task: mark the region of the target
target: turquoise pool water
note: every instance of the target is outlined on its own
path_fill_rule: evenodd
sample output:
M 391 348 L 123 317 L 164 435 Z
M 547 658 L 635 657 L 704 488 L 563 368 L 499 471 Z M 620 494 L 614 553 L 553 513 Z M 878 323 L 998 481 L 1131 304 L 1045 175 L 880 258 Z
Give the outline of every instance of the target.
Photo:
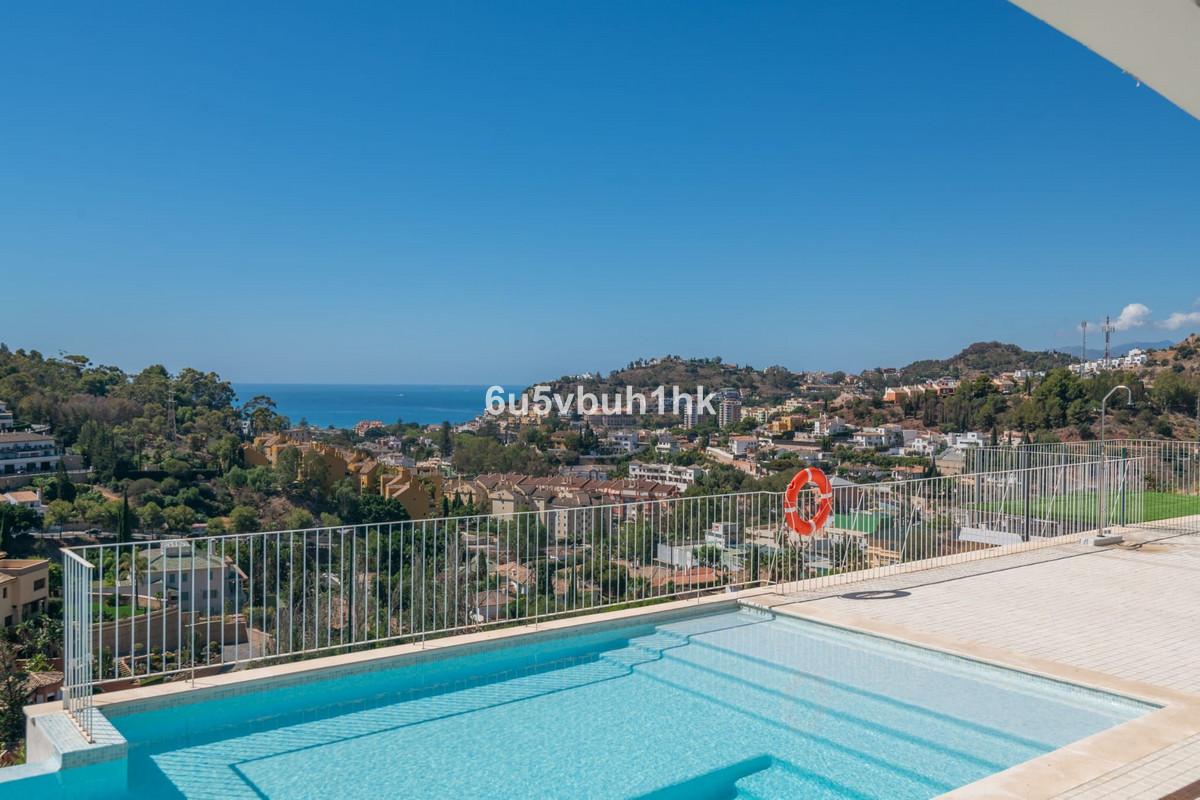
M 629 798 L 699 800 L 802 798 L 930 798 L 1150 711 L 1143 704 L 841 630 L 753 611 L 732 611 L 561 638 L 391 669 L 345 676 L 112 719 L 131 744 L 125 780 L 91 767 L 0 787 L 0 793 L 48 788 L 87 797 L 340 798 Z

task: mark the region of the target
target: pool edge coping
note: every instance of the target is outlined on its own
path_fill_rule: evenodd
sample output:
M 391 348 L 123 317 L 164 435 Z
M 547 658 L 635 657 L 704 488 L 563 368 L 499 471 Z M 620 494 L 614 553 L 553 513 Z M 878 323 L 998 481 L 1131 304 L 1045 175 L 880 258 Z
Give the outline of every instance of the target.
M 726 606 L 732 610 L 743 606 L 742 600 L 773 592 L 772 587 L 758 587 L 735 592 L 699 596 L 657 604 L 541 621 L 414 642 L 233 671 L 224 674 L 186 679 L 95 695 L 93 699 L 96 708 L 107 717 L 119 717 L 172 705 L 205 701 L 218 697 L 265 690 L 349 674 L 376 671 L 453 655 L 467 655 L 506 643 L 514 645 L 558 637 L 574 631 L 600 630 L 663 617 L 681 618 Z M 62 711 L 61 702 L 53 702 L 26 707 L 27 719 Z

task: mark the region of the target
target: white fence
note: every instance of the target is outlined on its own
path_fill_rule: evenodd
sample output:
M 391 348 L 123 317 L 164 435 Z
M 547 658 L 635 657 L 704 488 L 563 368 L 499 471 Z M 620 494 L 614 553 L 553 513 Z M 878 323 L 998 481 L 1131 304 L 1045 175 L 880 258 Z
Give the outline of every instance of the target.
M 833 515 L 820 535 L 800 538 L 784 527 L 782 494 L 755 492 L 414 521 L 86 546 L 65 551 L 64 592 L 67 602 L 67 674 L 63 683 L 68 709 L 85 728 L 93 683 L 107 688 L 222 671 L 238 665 L 286 660 L 641 604 L 814 579 L 835 582 L 897 567 L 918 568 L 981 551 L 996 553 L 1075 540 L 1101 527 L 1102 508 L 1107 524 L 1137 524 L 1146 518 L 1146 458 L 1107 458 L 1090 453 L 1030 451 L 1023 454 L 998 450 L 977 456 L 979 466 L 993 469 L 953 476 L 833 488 Z M 802 508 L 814 501 L 802 494 Z
M 1136 512 L 1129 512 L 1117 520 L 1145 527 L 1161 528 L 1186 533 L 1200 533 L 1200 442 L 1191 441 L 1129 439 L 1110 439 L 1103 442 L 1096 441 L 1022 445 L 1012 448 L 984 448 L 973 455 L 969 465 L 973 469 L 992 468 L 1031 460 L 1035 463 L 1108 460 L 1112 461 L 1137 460 L 1143 465 L 1139 475 L 1129 483 L 1126 494 L 1117 500 L 1137 506 Z
M 63 549 L 64 618 L 64 658 L 63 701 L 65 709 L 78 726 L 88 742 L 93 741 L 93 709 L 91 700 L 93 688 L 92 609 L 90 594 L 93 565 L 71 550 Z

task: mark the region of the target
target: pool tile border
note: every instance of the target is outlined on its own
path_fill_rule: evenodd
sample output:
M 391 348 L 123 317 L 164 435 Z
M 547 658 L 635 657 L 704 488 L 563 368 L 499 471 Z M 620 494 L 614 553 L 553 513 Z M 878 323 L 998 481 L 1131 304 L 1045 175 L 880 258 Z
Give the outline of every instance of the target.
M 732 611 L 740 606 L 739 600 L 760 596 L 772 590 L 764 588 L 725 594 L 710 595 L 658 604 L 558 619 L 379 648 L 253 668 L 215 675 L 96 695 L 93 701 L 106 717 L 115 717 L 155 710 L 167 705 L 187 704 L 330 679 L 337 676 L 378 671 L 443 658 L 449 655 L 469 655 L 506 644 L 517 645 L 560 638 L 576 632 L 600 631 L 634 623 L 683 618 L 710 612 L 726 605 Z M 44 704 L 55 708 L 59 704 Z

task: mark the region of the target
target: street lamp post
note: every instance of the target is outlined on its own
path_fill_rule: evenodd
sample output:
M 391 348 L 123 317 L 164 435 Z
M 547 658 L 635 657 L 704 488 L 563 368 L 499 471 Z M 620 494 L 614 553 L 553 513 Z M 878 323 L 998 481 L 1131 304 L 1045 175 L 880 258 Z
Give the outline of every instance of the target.
M 1096 542 L 1105 544 L 1112 543 L 1107 540 L 1107 494 L 1108 460 L 1106 444 L 1106 409 L 1108 400 L 1120 390 L 1124 390 L 1127 396 L 1127 404 L 1132 405 L 1132 393 L 1128 386 L 1121 384 L 1113 387 L 1102 399 L 1101 404 L 1100 435 L 1101 463 L 1099 507 L 1100 515 L 1099 525 Z

